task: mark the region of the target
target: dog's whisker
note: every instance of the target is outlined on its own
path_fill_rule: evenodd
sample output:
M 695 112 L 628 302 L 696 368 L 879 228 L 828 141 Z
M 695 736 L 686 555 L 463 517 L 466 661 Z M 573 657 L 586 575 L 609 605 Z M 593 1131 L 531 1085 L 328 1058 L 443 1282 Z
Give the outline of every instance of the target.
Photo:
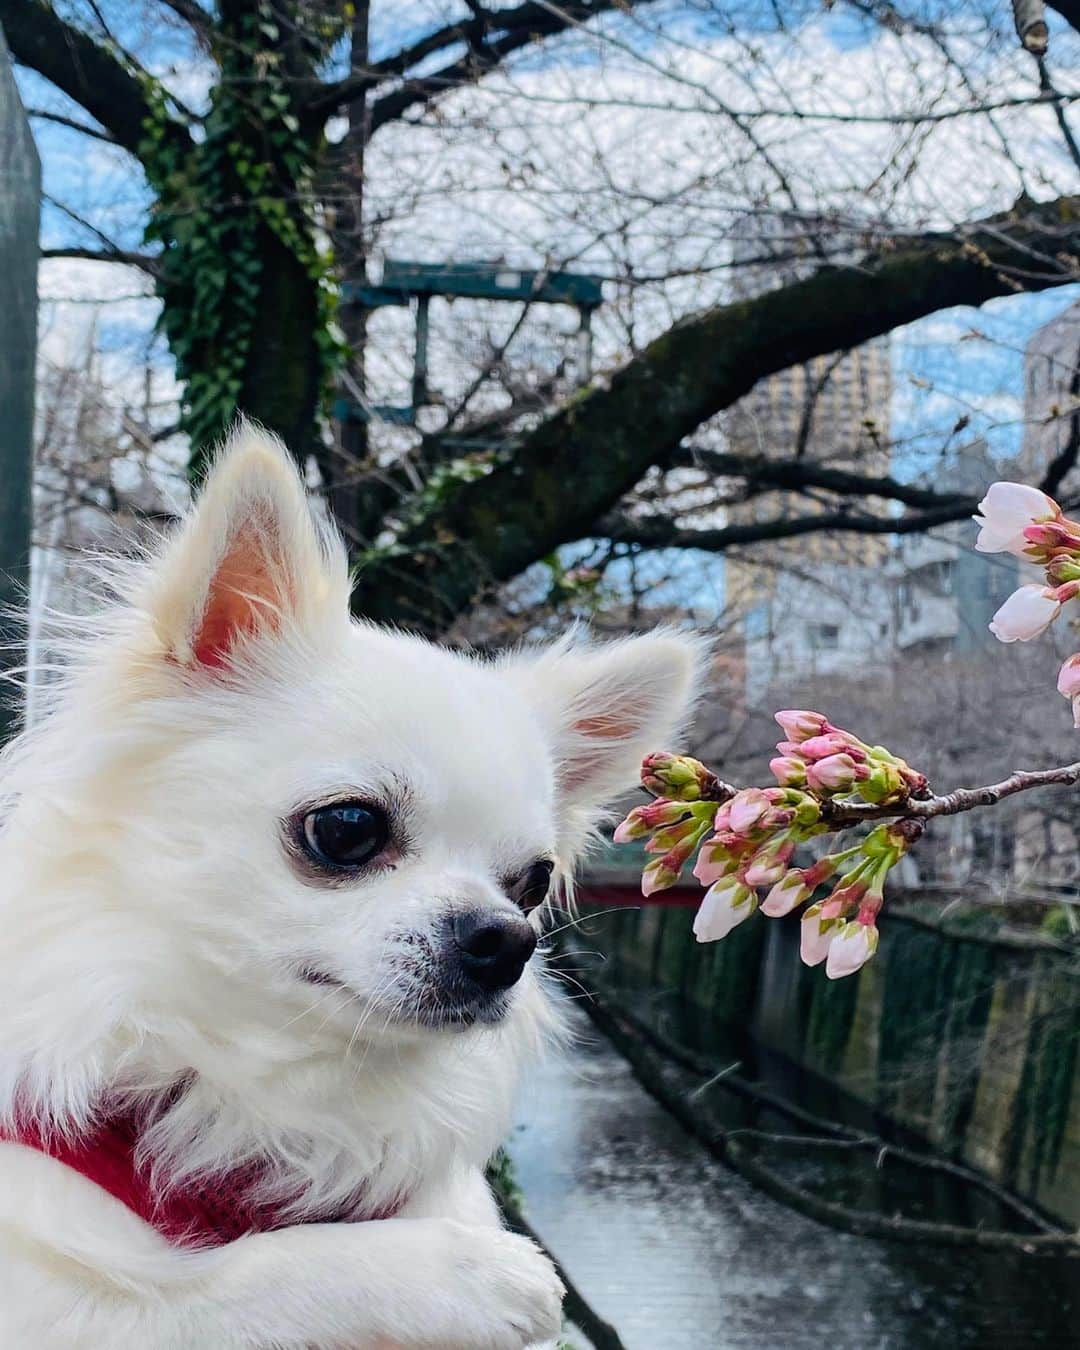
M 641 906 L 631 906 L 620 905 L 601 910 L 589 910 L 587 915 L 569 915 L 567 921 L 554 929 L 547 930 L 543 935 L 545 940 L 552 938 L 565 931 L 579 926 L 585 921 L 623 912 L 630 912 L 637 913 Z

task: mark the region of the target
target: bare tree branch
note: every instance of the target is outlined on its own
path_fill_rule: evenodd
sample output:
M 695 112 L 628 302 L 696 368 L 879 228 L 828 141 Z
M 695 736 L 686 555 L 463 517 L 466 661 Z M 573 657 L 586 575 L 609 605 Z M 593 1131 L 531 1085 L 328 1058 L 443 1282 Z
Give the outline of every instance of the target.
M 799 491 L 812 488 L 822 489 L 848 497 L 876 497 L 923 509 L 955 506 L 968 511 L 971 498 L 959 493 L 943 493 L 901 481 L 889 475 L 872 475 L 799 459 L 771 459 L 766 456 L 745 456 L 735 453 L 680 447 L 667 460 L 672 467 L 700 468 L 720 477 L 738 478 L 751 487 L 776 488 Z
M 1068 198 L 1038 205 L 1024 200 L 1010 213 L 974 224 L 957 234 L 907 239 L 855 265 L 823 269 L 806 279 L 686 320 L 659 337 L 603 386 L 577 397 L 530 432 L 483 477 L 452 483 L 404 534 L 393 551 L 372 555 L 359 572 L 358 607 L 375 617 L 396 616 L 435 632 L 462 611 L 485 586 L 507 579 L 563 543 L 596 534 L 597 524 L 654 464 L 665 464 L 683 439 L 714 414 L 729 407 L 764 376 L 842 348 L 851 347 L 938 310 L 1072 281 L 1080 270 L 1080 199 Z M 705 548 L 830 528 L 854 528 L 864 532 L 906 532 L 962 517 L 973 504 L 961 501 L 897 521 L 827 516 L 799 523 L 777 522 L 769 532 L 754 524 L 728 527 L 740 535 L 705 532 Z
M 663 516 L 632 517 L 622 513 L 609 513 L 598 522 L 595 531 L 622 543 L 633 544 L 645 549 L 692 549 L 721 553 L 734 546 L 792 538 L 824 532 L 868 535 L 920 533 L 935 526 L 963 519 L 973 513 L 977 505 L 976 498 L 957 498 L 956 503 L 898 517 L 861 515 L 847 509 L 795 516 L 777 516 L 761 521 L 742 522 L 710 529 L 680 527 L 675 521 Z
M 161 0 L 164 4 L 188 24 L 200 38 L 205 39 L 211 31 L 213 26 L 213 16 L 199 5 L 196 0 Z
M 115 247 L 98 249 L 70 246 L 42 249 L 39 255 L 42 259 L 63 258 L 70 258 L 133 266 L 154 277 L 158 276 L 158 267 L 157 260 L 148 255 Z
M 470 5 L 472 17 L 446 25 L 364 71 L 318 89 L 309 102 L 310 114 L 325 116 L 389 80 L 406 76 L 421 60 L 464 42 L 470 46 L 470 54 L 429 76 L 410 81 L 373 105 L 383 110 L 376 127 L 419 102 L 425 102 L 443 92 L 472 81 L 507 54 L 617 7 L 617 0 L 569 0 L 557 8 L 530 0 L 513 7 L 491 11 L 478 4 Z
M 26 112 L 29 117 L 53 122 L 109 144 L 117 144 L 116 139 L 111 133 L 89 125 L 76 119 L 70 118 L 61 114 L 41 109 L 27 108 Z
M 37 71 L 79 104 L 112 135 L 116 143 L 136 155 L 151 108 L 139 79 L 110 51 L 57 14 L 44 0 L 0 0 L 0 22 L 15 60 Z M 191 144 L 187 133 L 179 123 L 169 123 L 169 133 L 184 150 Z

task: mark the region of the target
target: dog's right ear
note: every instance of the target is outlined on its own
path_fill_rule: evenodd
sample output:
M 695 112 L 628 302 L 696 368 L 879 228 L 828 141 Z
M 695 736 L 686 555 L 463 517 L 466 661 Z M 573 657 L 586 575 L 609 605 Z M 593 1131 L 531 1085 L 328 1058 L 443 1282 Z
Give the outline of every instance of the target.
M 169 659 L 186 668 L 228 668 L 240 651 L 251 643 L 291 631 L 311 636 L 328 624 L 336 626 L 347 620 L 349 584 L 344 548 L 329 526 L 317 524 L 293 460 L 276 438 L 244 422 L 221 452 L 192 510 L 152 569 L 147 606 L 157 635 Z

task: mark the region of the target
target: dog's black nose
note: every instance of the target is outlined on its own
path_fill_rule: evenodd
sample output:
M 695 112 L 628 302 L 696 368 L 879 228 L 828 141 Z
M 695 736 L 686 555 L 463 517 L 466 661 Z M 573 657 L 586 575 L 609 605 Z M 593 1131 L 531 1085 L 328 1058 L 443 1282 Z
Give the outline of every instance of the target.
M 494 910 L 469 910 L 456 915 L 453 920 L 452 929 L 461 967 L 467 976 L 487 991 L 495 991 L 511 987 L 518 981 L 527 962 L 535 950 L 537 939 L 535 932 L 522 915 Z

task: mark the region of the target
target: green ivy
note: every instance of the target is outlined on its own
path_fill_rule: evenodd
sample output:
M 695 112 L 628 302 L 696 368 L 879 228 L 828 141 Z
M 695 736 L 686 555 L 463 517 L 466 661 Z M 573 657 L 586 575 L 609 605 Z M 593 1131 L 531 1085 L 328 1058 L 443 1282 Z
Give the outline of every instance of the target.
M 314 212 L 314 155 L 294 108 L 281 54 L 272 48 L 278 32 L 269 6 L 262 0 L 219 37 L 214 52 L 220 72 L 200 141 L 187 151 L 170 132 L 171 114 L 166 94 L 154 80 L 143 80 L 151 111 L 143 123 L 139 154 L 158 198 L 145 237 L 163 246 L 159 291 L 165 301 L 160 319 L 184 386 L 180 423 L 191 439 L 191 475 L 200 477 L 209 452 L 235 415 L 256 333 L 265 260 L 262 246 L 268 229 L 299 263 L 315 286 L 319 307 L 315 337 L 322 396 L 328 398 L 345 351 L 334 324 L 337 295 L 331 253 L 320 247 Z

